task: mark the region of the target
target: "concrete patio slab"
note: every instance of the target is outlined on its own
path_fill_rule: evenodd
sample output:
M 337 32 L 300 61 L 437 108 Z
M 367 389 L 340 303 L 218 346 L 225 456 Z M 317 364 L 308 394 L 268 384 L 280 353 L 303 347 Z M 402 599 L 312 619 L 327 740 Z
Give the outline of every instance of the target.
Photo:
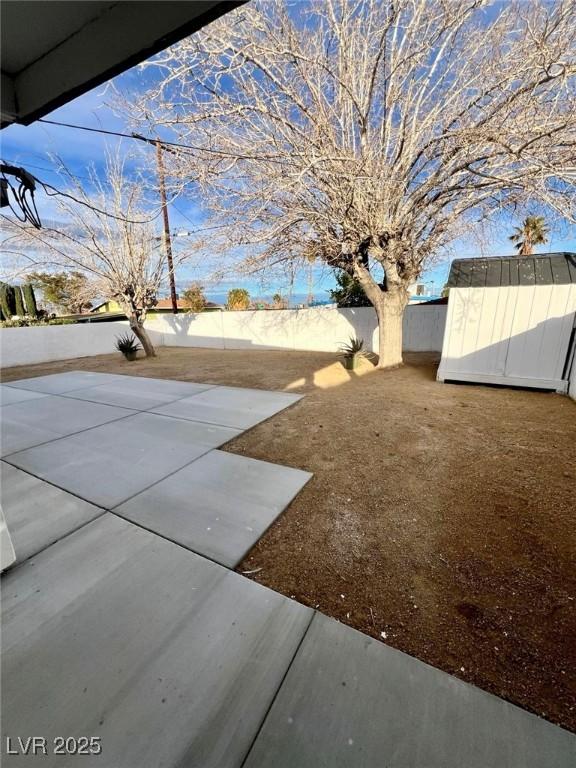
M 61 394 L 68 391 L 111 382 L 125 378 L 124 376 L 112 374 L 82 371 L 72 371 L 7 382 L 6 386 L 51 394 Z
M 1 481 L 0 498 L 2 507 L 16 553 L 16 561 L 19 563 L 44 549 L 54 542 L 102 514 L 103 510 L 67 493 L 2 461 L 1 466 Z
M 24 389 L 18 389 L 4 384 L 0 384 L 0 406 L 10 405 L 12 404 L 40 398 L 47 395 L 44 393 L 31 391 Z
M 122 379 L 108 384 L 93 386 L 84 389 L 74 390 L 65 393 L 66 397 L 118 406 L 140 410 L 148 410 L 171 402 L 177 399 L 199 393 L 209 389 L 211 385 L 164 381 L 160 380 L 126 376 Z
M 114 509 L 116 513 L 179 544 L 229 567 L 233 568 L 254 545 L 274 520 L 288 505 L 311 477 L 310 473 L 216 450 L 212 451 L 140 494 Z
M 56 766 L 70 765 L 123 768 L 147 767 L 240 768 L 312 616 L 310 610 L 109 513 L 104 515 L 8 573 L 3 580 L 3 697 L 10 705 L 3 710 L 3 739 L 29 733 L 43 736 L 51 747 L 48 757 L 29 757 L 29 763 Z M 102 755 L 61 757 L 53 754 L 53 737 L 83 734 L 101 738 Z M 6 767 L 26 764 L 26 758 L 4 756 Z
M 0 507 L 0 573 L 12 565 L 15 561 L 16 557 L 10 533 L 7 527 L 1 505 Z
M 227 387 L 216 387 L 207 391 L 155 409 L 154 412 L 181 418 L 201 421 L 239 428 L 245 430 L 274 415 L 300 400 L 302 396 L 285 393 Z
M 136 411 L 100 404 L 83 402 L 58 396 L 46 396 L 23 402 L 3 406 L 1 412 L 1 448 L 3 456 L 38 445 L 131 415 Z
M 239 434 L 239 430 L 219 426 L 193 422 L 141 412 L 133 416 L 12 455 L 7 459 L 10 463 L 86 500 L 108 509 L 114 507 L 198 458 L 212 448 L 218 447 Z M 81 408 L 113 408 L 72 399 L 58 398 Z
M 427 665 L 320 614 L 315 614 L 314 619 L 245 764 L 246 768 L 316 768 L 323 766 L 334 768 L 518 768 L 572 768 L 576 763 L 576 736 L 506 702 Z

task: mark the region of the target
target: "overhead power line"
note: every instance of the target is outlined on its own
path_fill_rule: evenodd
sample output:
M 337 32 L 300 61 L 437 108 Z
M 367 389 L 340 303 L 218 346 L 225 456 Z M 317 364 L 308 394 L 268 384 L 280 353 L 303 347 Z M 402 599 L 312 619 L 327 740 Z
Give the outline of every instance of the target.
M 37 121 L 40 122 L 73 129 L 80 130 L 136 140 L 146 143 L 154 145 L 158 143 L 162 145 L 191 150 L 200 151 L 218 154 L 227 154 L 220 151 L 194 145 L 188 145 L 157 138 L 149 138 L 136 133 L 127 133 L 105 129 L 67 123 L 41 118 Z
M 75 179 L 80 179 L 92 182 L 96 181 L 100 184 L 111 185 L 111 182 L 98 176 L 93 178 L 88 176 L 79 174 L 75 172 L 72 174 Z M 59 174 L 59 170 L 56 168 L 49 168 L 45 166 L 41 166 L 27 162 L 25 164 L 27 168 L 32 168 L 36 170 L 40 170 L 57 175 Z M 11 161 L 11 164 L 16 165 L 15 161 Z
M 55 187 L 34 177 L 38 183 L 42 186 L 47 196 L 60 196 L 71 200 L 76 203 L 81 205 L 109 218 L 124 222 L 124 223 L 137 224 L 149 223 L 153 221 L 158 217 L 159 213 L 155 214 L 149 218 L 143 219 L 129 219 L 123 216 L 119 216 L 95 206 L 93 203 L 78 198 L 66 192 L 59 190 Z
M 218 149 L 214 149 L 202 146 L 178 143 L 158 138 L 143 136 L 134 132 L 129 134 L 119 131 L 114 131 L 107 129 L 91 127 L 51 120 L 39 117 L 38 122 L 74 129 L 135 140 L 156 146 L 159 142 L 163 147 L 174 147 L 180 149 L 197 151 L 238 159 L 246 159 L 251 160 L 264 158 L 269 162 L 282 164 L 285 162 L 281 159 L 268 156 L 241 154 Z

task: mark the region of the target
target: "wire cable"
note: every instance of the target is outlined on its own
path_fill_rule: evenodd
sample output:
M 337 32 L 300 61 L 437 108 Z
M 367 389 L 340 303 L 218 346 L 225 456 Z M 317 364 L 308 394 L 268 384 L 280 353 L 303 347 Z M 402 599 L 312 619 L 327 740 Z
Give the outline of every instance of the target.
M 67 193 L 61 191 L 46 182 L 42 181 L 36 177 L 30 175 L 34 180 L 44 188 L 49 187 L 55 191 L 51 193 L 45 189 L 46 194 L 53 197 L 57 194 L 68 197 L 81 204 L 86 205 L 86 204 Z M 74 179 L 83 179 L 90 182 L 111 186 L 111 182 L 107 179 L 93 178 L 86 176 L 73 173 Z M 34 164 L 26 163 L 27 167 L 51 173 L 58 174 L 57 170 L 51 169 L 44 166 L 39 166 Z M 180 208 L 175 205 L 174 199 L 170 199 L 168 204 L 173 206 L 182 216 L 193 224 L 195 224 Z M 130 220 L 117 217 L 121 220 L 131 223 L 143 223 L 150 222 L 156 219 L 159 214 L 157 213 L 151 219 L 137 220 Z M 96 211 L 108 216 L 114 217 L 114 216 L 91 205 Z M 20 218 L 17 213 L 13 211 L 20 221 L 24 221 L 25 219 Z M 7 182 L 10 189 L 12 189 L 11 185 Z
M 143 219 L 135 220 L 113 214 L 98 207 L 86 201 L 79 199 L 68 193 L 64 192 L 49 184 L 38 179 L 35 180 L 43 187 L 46 194 L 51 197 L 56 196 L 61 196 L 72 200 L 73 201 L 107 217 L 126 223 L 139 224 L 149 223 L 155 220 L 158 216 L 160 211 L 147 219 Z M 47 191 L 49 190 L 54 190 L 51 192 Z
M 158 139 L 146 137 L 136 133 L 130 134 L 118 131 L 111 130 L 61 122 L 42 118 L 37 121 L 58 126 L 119 137 L 137 140 L 154 145 L 159 144 L 178 148 L 209 152 L 221 155 L 221 151 L 193 145 L 187 145 L 158 138 Z
M 15 216 L 21 223 L 28 222 L 37 229 L 41 229 L 41 223 L 34 199 L 34 194 L 36 187 L 36 178 L 23 168 L 8 164 L 2 161 L 0 165 L 0 170 L 6 191 L 6 202 Z M 12 176 L 17 179 L 19 183 L 16 189 L 7 177 Z M 17 210 L 12 204 L 8 190 L 10 190 L 20 210 Z
M 129 219 L 104 210 L 85 200 L 80 199 L 69 193 L 63 191 L 27 172 L 24 168 L 16 167 L 2 161 L 0 169 L 1 176 L 7 187 L 12 193 L 20 210 L 15 209 L 8 193 L 7 200 L 10 208 L 17 219 L 22 223 L 28 222 L 38 229 L 43 228 L 37 209 L 34 194 L 37 184 L 42 187 L 46 195 L 50 197 L 59 196 L 69 199 L 78 204 L 86 207 L 102 215 L 125 223 L 136 224 L 150 223 L 156 219 L 160 213 L 161 209 L 148 219 Z M 20 182 L 17 189 L 12 185 L 6 174 L 13 176 Z
M 238 159 L 263 159 L 262 155 L 253 155 L 241 154 L 195 145 L 183 144 L 158 138 L 152 138 L 143 136 L 134 132 L 130 134 L 123 132 L 74 124 L 51 120 L 43 118 L 39 118 L 37 122 L 40 122 L 57 126 L 97 133 L 136 140 L 156 146 L 158 144 L 165 147 L 174 147 L 180 149 L 185 149 L 228 157 Z M 267 161 L 283 164 L 283 160 L 267 156 L 263 156 Z

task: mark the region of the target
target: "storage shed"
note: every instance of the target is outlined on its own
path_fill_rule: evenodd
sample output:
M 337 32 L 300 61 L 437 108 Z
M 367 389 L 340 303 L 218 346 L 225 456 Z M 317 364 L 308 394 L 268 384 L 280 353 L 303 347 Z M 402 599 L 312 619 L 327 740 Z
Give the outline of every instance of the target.
M 480 258 L 455 260 L 452 264 L 448 283 L 450 289 L 442 355 L 437 377 L 439 381 L 460 381 L 543 388 L 566 393 L 574 358 L 576 309 L 576 253 L 549 253 L 526 257 Z

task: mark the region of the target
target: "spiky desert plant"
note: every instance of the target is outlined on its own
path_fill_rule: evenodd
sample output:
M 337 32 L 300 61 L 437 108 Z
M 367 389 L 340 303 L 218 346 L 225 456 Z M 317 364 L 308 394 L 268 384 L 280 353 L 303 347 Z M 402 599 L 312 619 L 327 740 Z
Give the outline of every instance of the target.
M 367 353 L 364 347 L 364 343 L 363 339 L 356 337 L 350 337 L 349 342 L 341 344 L 339 348 L 340 356 L 344 358 L 366 357 Z
M 140 344 L 137 341 L 134 335 L 127 333 L 117 338 L 115 346 L 117 350 L 121 352 L 127 360 L 134 360 L 138 351 L 142 348 Z

